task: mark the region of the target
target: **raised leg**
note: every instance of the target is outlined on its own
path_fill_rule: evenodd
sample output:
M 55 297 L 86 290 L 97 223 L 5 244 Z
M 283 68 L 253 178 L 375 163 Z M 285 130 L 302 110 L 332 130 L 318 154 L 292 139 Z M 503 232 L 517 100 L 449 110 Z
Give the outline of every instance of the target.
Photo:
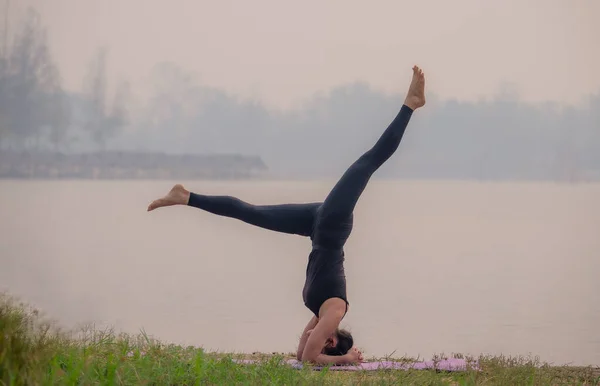
M 338 223 L 343 226 L 345 220 L 351 216 L 357 202 L 374 172 L 380 168 L 394 153 L 397 149 L 414 110 L 421 107 L 425 104 L 424 84 L 425 84 L 424 73 L 416 65 L 413 69 L 413 77 L 403 106 L 398 114 L 381 136 L 375 145 L 350 166 L 326 198 L 319 214 L 319 222 L 328 227 L 334 226 Z

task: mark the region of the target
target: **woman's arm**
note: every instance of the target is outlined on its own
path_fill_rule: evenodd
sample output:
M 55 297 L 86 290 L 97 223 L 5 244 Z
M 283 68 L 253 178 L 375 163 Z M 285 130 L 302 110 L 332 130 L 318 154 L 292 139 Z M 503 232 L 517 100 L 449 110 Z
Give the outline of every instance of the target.
M 305 348 L 305 346 L 310 334 L 317 324 L 319 320 L 316 316 L 313 316 L 310 321 L 309 321 L 305 327 L 300 339 L 297 351 L 297 358 L 298 360 L 302 360 L 302 356 Z
M 301 361 L 310 362 L 320 365 L 335 364 L 345 364 L 353 362 L 357 359 L 351 355 L 333 356 L 322 354 L 322 351 L 327 339 L 335 332 L 344 316 L 345 312 L 344 308 L 336 308 L 328 311 L 319 319 L 316 325 L 309 334 L 301 356 Z

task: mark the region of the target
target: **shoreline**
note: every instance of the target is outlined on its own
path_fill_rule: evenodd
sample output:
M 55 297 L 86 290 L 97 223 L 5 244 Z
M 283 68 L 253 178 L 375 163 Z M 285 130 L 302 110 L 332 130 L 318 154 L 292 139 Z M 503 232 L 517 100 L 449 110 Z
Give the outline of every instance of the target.
M 217 181 L 263 181 L 270 182 L 293 181 L 297 182 L 312 181 L 335 182 L 344 171 L 332 172 L 328 175 L 304 173 L 287 173 L 272 170 L 259 155 L 227 154 L 174 154 L 157 152 L 103 151 L 84 153 L 68 153 L 44 151 L 18 151 L 2 149 L 0 153 L 0 180 L 28 180 L 55 181 L 78 180 L 134 181 L 143 180 L 155 181 L 182 180 Z M 447 175 L 431 173 L 412 173 L 407 170 L 395 176 L 377 175 L 372 179 L 380 181 L 419 181 L 470 182 L 483 184 L 504 183 L 538 183 L 568 185 L 591 184 L 600 183 L 600 171 L 595 172 L 591 171 L 551 176 L 528 177 L 516 175 L 505 175 L 486 178 L 485 176 L 464 174 Z
M 69 179 L 92 180 L 107 180 L 168 179 L 172 178 L 183 179 L 200 179 L 204 178 L 226 180 L 242 178 L 254 178 L 264 173 L 268 170 L 267 166 L 259 156 L 231 154 L 199 155 L 193 154 L 175 154 L 140 152 L 106 151 L 91 153 L 23 152 L 7 151 L 3 150 L 0 154 L 0 179 L 24 179 L 60 180 Z

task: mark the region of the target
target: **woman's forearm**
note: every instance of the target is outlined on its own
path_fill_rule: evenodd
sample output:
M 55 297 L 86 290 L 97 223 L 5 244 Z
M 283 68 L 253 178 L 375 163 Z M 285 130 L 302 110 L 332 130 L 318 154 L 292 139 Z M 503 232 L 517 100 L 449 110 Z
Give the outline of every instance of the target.
M 303 352 L 311 332 L 317 324 L 318 322 L 318 318 L 314 317 L 307 323 L 307 324 L 300 338 L 300 339 L 297 351 L 297 358 L 298 360 L 302 360 Z
M 302 356 L 304 351 L 305 346 L 310 334 L 308 331 L 304 331 L 300 339 L 297 351 L 297 358 L 298 360 L 302 360 Z

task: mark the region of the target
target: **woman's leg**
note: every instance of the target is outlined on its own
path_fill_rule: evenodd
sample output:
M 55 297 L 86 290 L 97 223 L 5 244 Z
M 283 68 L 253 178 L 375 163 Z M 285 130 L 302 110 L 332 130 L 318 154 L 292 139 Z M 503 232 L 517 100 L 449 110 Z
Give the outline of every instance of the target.
M 185 205 L 197 208 L 218 215 L 237 219 L 252 225 L 278 232 L 307 236 L 311 235 L 316 212 L 321 203 L 266 205 L 253 205 L 231 196 L 215 196 L 203 195 L 187 191 L 182 185 L 176 185 L 166 196 L 151 203 L 147 210 L 153 210 L 161 207 L 175 205 Z
M 268 205 L 253 205 L 231 196 L 210 196 L 191 193 L 188 205 L 218 215 L 237 219 L 252 225 L 278 232 L 307 236 L 311 236 L 316 210 L 322 203 L 292 204 Z
M 424 74 L 416 65 L 413 69 L 413 78 L 403 106 L 397 116 L 384 132 L 374 146 L 350 166 L 329 194 L 323 203 L 319 217 L 319 222 L 326 226 L 330 226 L 338 221 L 347 219 L 352 213 L 359 198 L 373 173 L 378 169 L 392 156 L 399 146 L 400 142 L 414 110 L 425 105 L 424 86 Z

